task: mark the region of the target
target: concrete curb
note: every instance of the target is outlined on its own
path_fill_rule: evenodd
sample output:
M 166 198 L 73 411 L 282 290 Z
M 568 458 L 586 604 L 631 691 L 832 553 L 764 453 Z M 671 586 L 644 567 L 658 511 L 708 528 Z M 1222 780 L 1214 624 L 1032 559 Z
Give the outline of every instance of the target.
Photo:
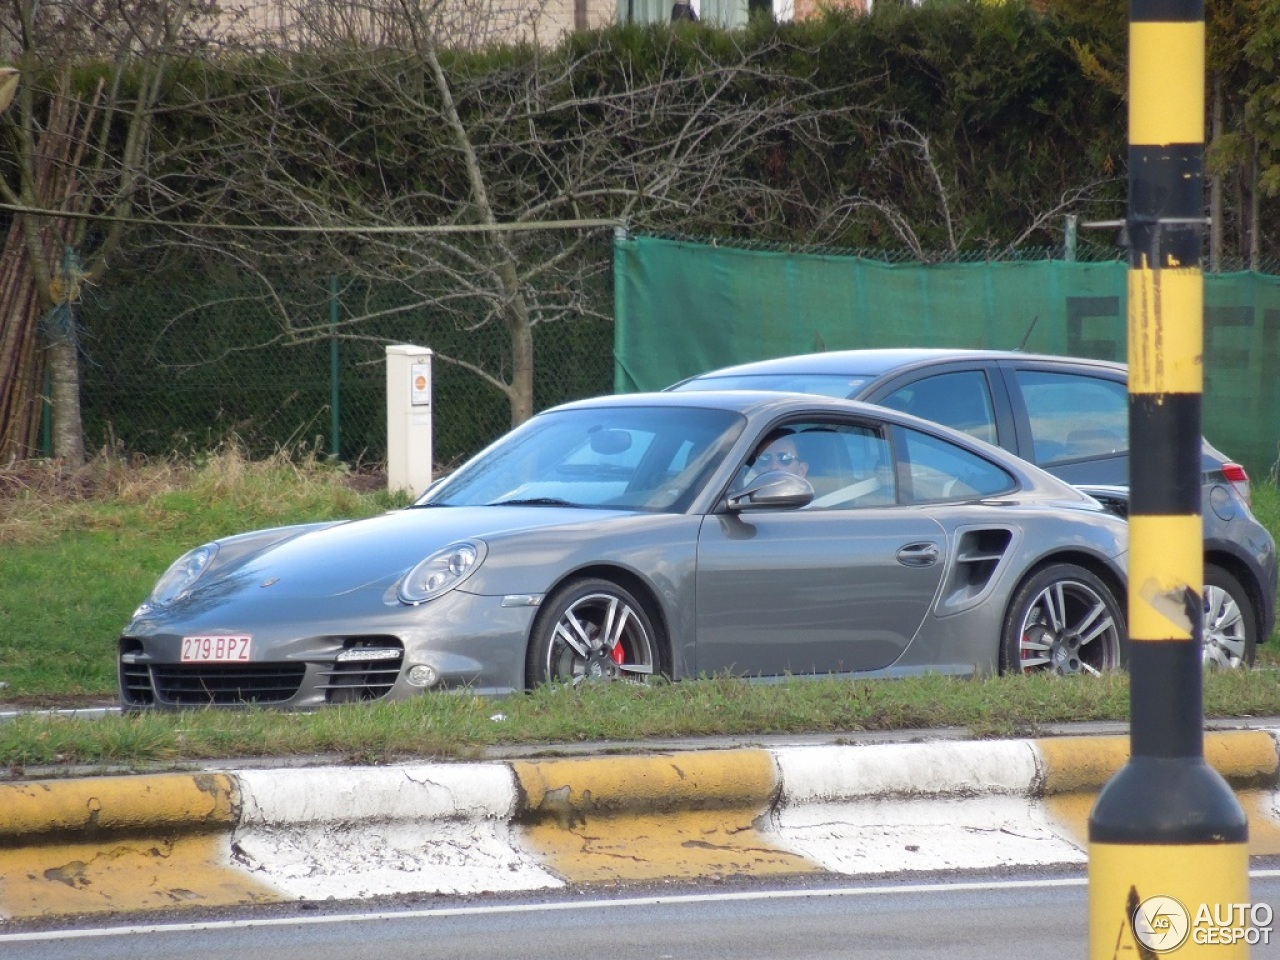
M 346 899 L 408 893 L 462 894 L 655 879 L 824 872 L 852 876 L 897 872 L 1085 863 L 1087 817 L 1098 789 L 1127 759 L 1127 736 L 995 741 L 957 741 L 709 750 L 617 757 L 413 764 L 379 768 L 323 767 L 34 781 L 0 786 L 0 919 L 301 900 Z M 1250 853 L 1280 855 L 1280 728 L 1206 734 L 1206 759 L 1230 782 L 1250 817 Z

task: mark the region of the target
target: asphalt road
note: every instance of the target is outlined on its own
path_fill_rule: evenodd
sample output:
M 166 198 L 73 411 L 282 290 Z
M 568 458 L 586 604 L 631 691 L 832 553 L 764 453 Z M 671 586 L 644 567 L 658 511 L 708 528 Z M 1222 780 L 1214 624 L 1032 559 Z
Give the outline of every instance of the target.
M 0 929 L 0 955 L 7 960 L 244 960 L 251 957 L 285 960 L 599 960 L 833 960 L 923 957 L 953 960 L 1053 960 L 1086 956 L 1087 880 L 1079 871 L 1036 875 L 892 880 L 870 885 L 772 882 L 622 891 L 609 895 L 579 891 L 531 898 L 483 898 L 422 903 L 336 904 L 237 911 L 151 925 L 135 920 L 128 926 L 92 928 Z M 1251 877 L 1251 899 L 1280 909 L 1280 870 L 1261 868 Z M 1280 958 L 1280 939 L 1252 946 L 1253 960 Z

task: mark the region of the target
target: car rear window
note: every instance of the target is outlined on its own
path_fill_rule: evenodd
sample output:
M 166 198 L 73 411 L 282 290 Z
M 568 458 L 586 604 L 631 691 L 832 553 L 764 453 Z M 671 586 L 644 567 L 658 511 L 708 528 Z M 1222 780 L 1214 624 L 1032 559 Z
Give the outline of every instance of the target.
M 1078 460 L 1124 455 L 1128 453 L 1128 392 L 1126 383 L 1098 377 L 1022 369 L 1015 371 L 1015 377 L 1021 391 L 1032 434 L 1035 463 L 1049 465 Z

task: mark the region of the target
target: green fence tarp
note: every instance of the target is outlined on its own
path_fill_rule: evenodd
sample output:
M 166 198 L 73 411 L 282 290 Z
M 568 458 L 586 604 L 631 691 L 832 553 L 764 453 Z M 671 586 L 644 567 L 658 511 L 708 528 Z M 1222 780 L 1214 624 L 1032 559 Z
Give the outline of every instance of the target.
M 725 365 L 790 354 L 865 347 L 924 346 L 994 348 L 1126 360 L 1126 264 L 1119 262 L 1024 261 L 930 264 L 887 263 L 850 255 L 747 249 L 643 236 L 615 239 L 615 391 L 658 390 L 685 377 Z M 1235 273 L 1205 276 L 1205 354 L 1204 431 L 1210 441 L 1246 466 L 1256 478 L 1266 478 L 1277 460 L 1280 415 L 1280 277 L 1251 273 Z

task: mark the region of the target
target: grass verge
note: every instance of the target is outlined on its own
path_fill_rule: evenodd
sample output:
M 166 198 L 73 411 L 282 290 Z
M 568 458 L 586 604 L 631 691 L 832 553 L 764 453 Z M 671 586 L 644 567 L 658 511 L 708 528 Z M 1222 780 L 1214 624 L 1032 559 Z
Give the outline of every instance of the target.
M 1058 722 L 1128 719 L 1127 676 L 1095 678 L 1005 677 L 969 680 L 929 676 L 890 681 L 807 679 L 767 685 L 715 678 L 642 688 L 614 686 L 542 691 L 494 700 L 462 695 L 425 696 L 409 702 L 332 708 L 312 713 L 209 710 L 90 719 L 36 713 L 0 724 L 0 762 L 17 776 L 28 766 L 174 764 L 184 761 L 324 754 L 352 762 L 377 763 L 413 757 L 465 758 L 498 746 L 716 736 L 740 737 L 956 727 L 978 736 L 1031 736 Z M 373 515 L 399 503 L 348 472 L 319 462 L 294 463 L 286 458 L 251 464 L 230 449 L 197 464 L 129 465 L 99 460 L 71 479 L 46 466 L 0 471 L 0 679 L 0 707 L 115 701 L 114 640 L 122 624 L 171 560 L 196 543 L 234 532 L 292 522 Z M 1280 716 L 1280 646 L 1274 640 L 1261 651 L 1254 671 L 1210 674 L 1205 678 L 1204 713 L 1209 718 Z M 1280 526 L 1280 492 L 1270 483 L 1255 486 L 1255 511 L 1274 533 Z
M 0 756 L 14 776 L 30 765 L 172 766 L 185 761 L 324 755 L 349 763 L 383 763 L 412 758 L 473 759 L 487 748 L 593 742 L 642 743 L 659 739 L 720 736 L 746 738 L 783 734 L 855 734 L 867 731 L 958 728 L 975 737 L 1035 736 L 1057 723 L 1128 719 L 1128 681 L 1122 673 L 1100 678 L 1000 677 L 978 680 L 925 676 L 892 681 L 798 680 L 775 684 L 749 684 L 725 678 L 641 687 L 606 685 L 575 690 L 549 689 L 498 699 L 456 695 L 426 696 L 399 703 L 343 706 L 307 713 L 207 710 L 94 718 L 31 714 L 0 724 Z M 1209 718 L 1280 715 L 1280 671 L 1274 664 L 1252 671 L 1214 673 L 1206 677 L 1204 709 Z

